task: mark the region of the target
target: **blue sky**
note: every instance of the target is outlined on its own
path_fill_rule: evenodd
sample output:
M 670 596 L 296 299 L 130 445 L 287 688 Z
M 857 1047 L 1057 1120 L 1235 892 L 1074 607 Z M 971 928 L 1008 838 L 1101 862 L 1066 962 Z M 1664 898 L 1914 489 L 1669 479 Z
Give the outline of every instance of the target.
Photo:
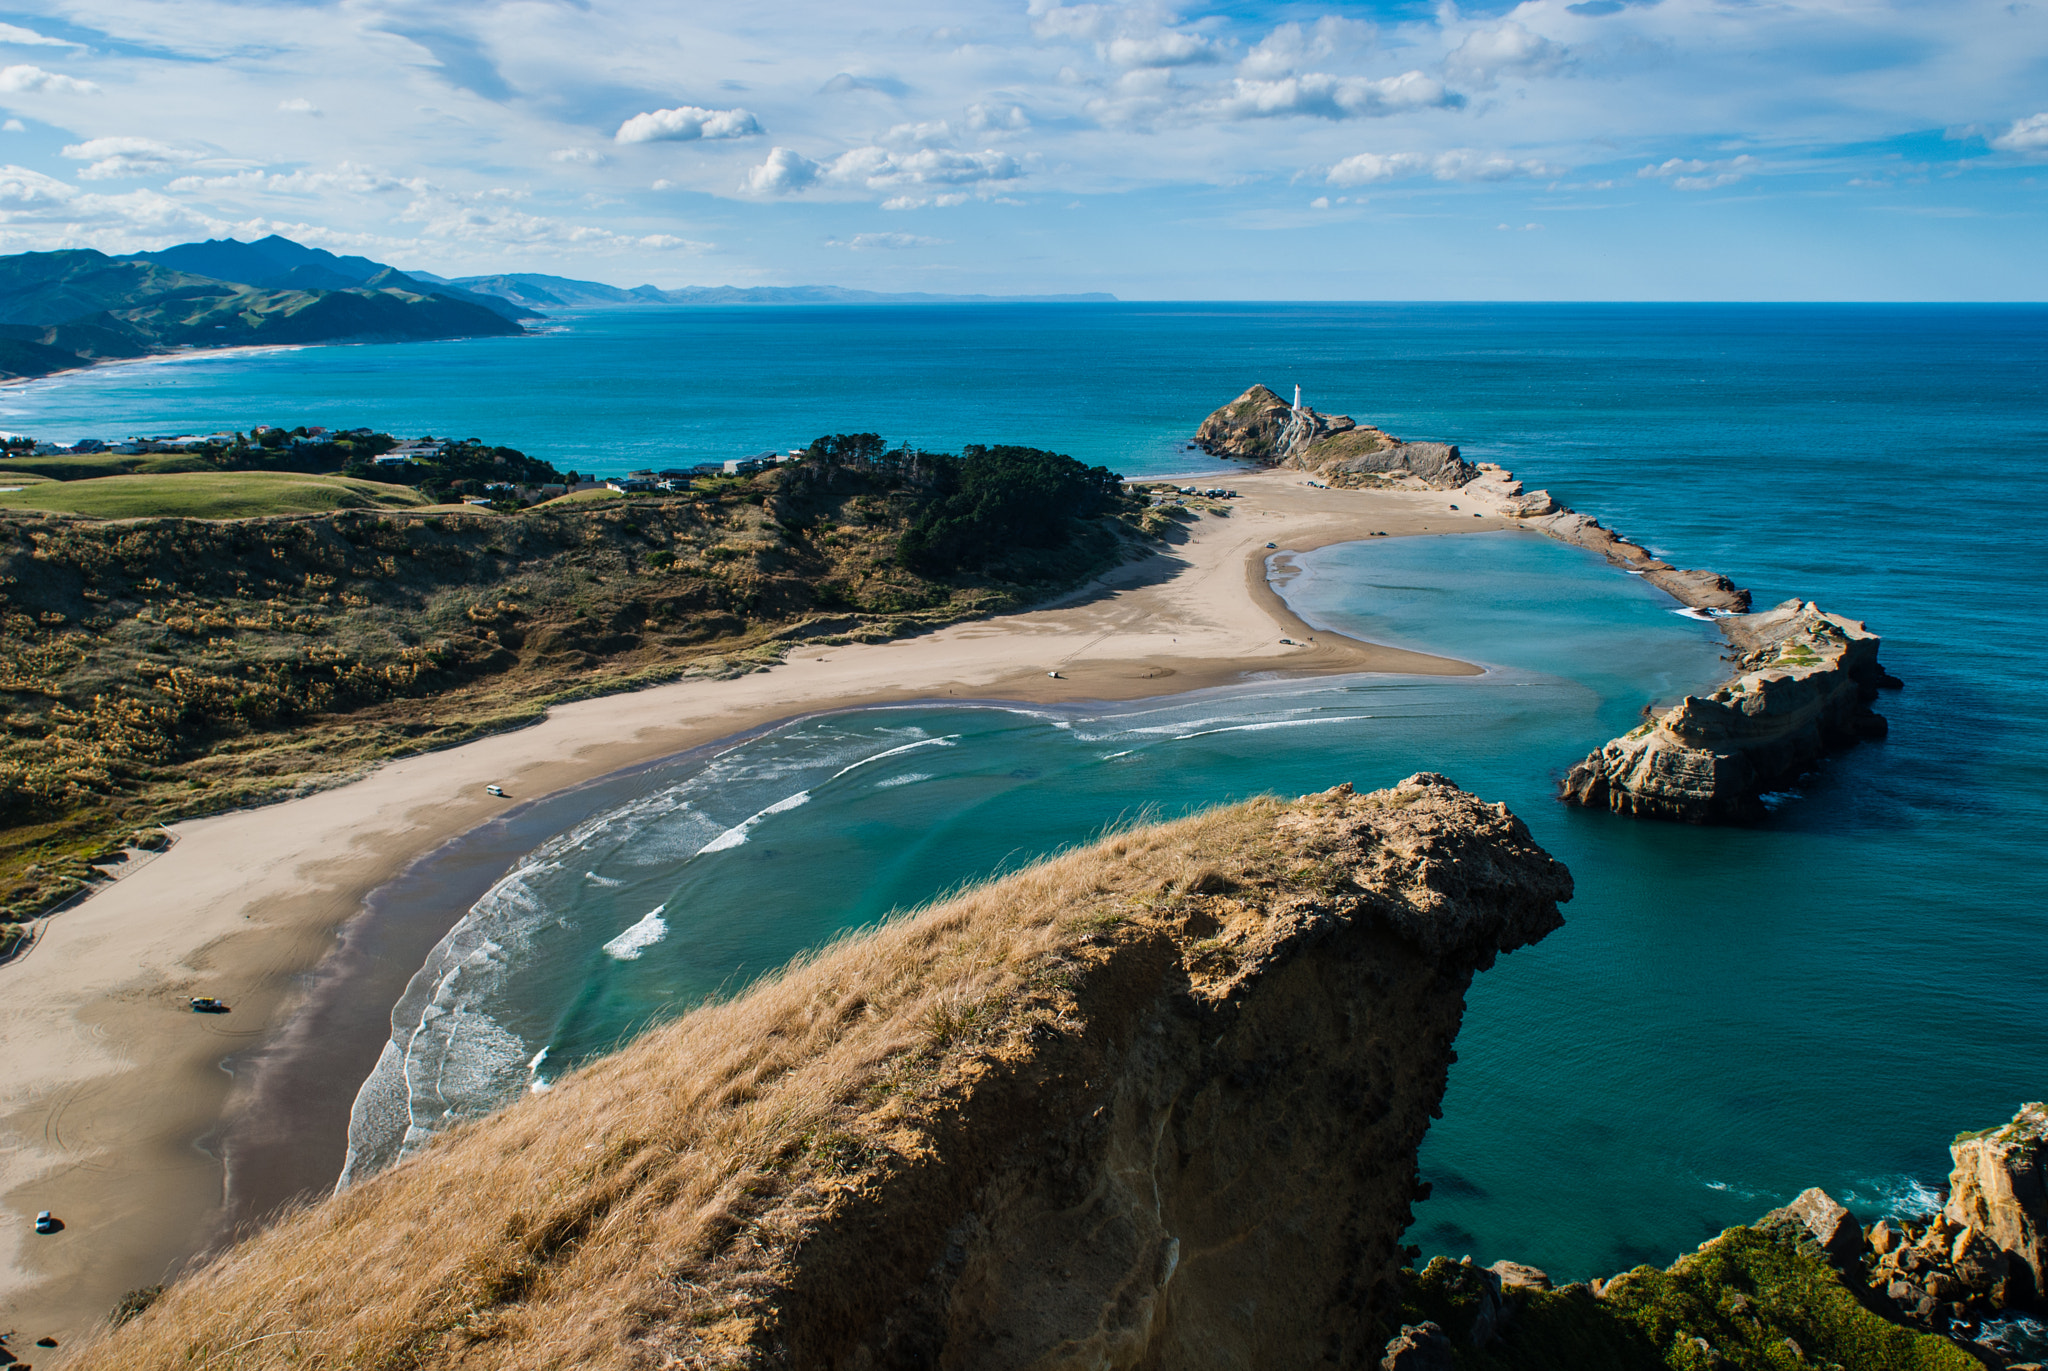
M 682 4 L 555 0 L 454 3 L 86 0 L 0 13 L 0 251 L 90 246 L 117 253 L 206 236 L 287 236 L 443 274 L 522 270 L 657 285 L 832 282 L 881 289 L 995 292 L 1110 291 L 1126 298 L 2043 300 L 2048 291 L 2048 0 L 1551 0 L 1466 6 L 1401 3 L 1183 5 L 991 0 L 850 5 L 809 0 Z

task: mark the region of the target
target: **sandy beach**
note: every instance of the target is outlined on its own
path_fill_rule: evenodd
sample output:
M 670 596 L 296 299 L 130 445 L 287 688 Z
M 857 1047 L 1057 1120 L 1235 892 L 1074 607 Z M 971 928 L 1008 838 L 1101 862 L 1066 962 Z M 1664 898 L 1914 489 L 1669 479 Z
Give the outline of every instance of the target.
M 304 1000 L 309 978 L 370 894 L 426 854 L 513 806 L 606 774 L 797 715 L 874 703 L 919 699 L 1124 700 L 1225 684 L 1255 673 L 1299 675 L 1367 672 L 1476 675 L 1462 662 L 1338 638 L 1303 625 L 1268 584 L 1269 543 L 1297 552 L 1370 535 L 1489 531 L 1509 524 L 1457 492 L 1324 490 L 1292 471 L 1222 477 L 1242 494 L 1225 516 L 1202 516 L 1180 542 L 1044 607 L 885 644 L 798 649 L 777 669 L 725 681 L 693 680 L 556 707 L 541 724 L 449 750 L 388 763 L 353 784 L 285 803 L 175 825 L 175 846 L 47 922 L 32 950 L 1 970 L 0 1036 L 10 1068 L 0 1092 L 0 1195 L 0 1324 L 26 1343 L 47 1333 L 62 1344 L 33 1358 L 50 1367 L 128 1290 L 167 1279 L 219 1233 L 228 1196 L 217 1140 L 243 1096 L 223 1063 L 280 1034 Z M 191 1014 L 185 996 L 217 995 L 233 1007 L 227 1015 Z M 29 1220 L 47 1208 L 67 1225 L 56 1236 L 35 1237 Z M 309 1087 L 351 1098 L 361 1081 L 314 1082 Z

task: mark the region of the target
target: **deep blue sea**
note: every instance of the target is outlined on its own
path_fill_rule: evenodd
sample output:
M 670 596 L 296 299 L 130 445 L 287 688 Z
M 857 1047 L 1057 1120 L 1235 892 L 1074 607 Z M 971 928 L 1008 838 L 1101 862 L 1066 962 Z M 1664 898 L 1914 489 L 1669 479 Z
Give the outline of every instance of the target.
M 1796 593 L 1870 622 L 1906 689 L 1881 701 L 1892 735 L 1833 759 L 1754 829 L 1692 829 L 1567 810 L 1552 798 L 1561 771 L 1659 701 L 1715 679 L 1721 643 L 1659 593 L 1579 552 L 1523 532 L 1373 541 L 1311 553 L 1286 593 L 1318 625 L 1480 661 L 1490 673 L 1461 681 L 1377 676 L 1245 687 L 1099 709 L 903 707 L 804 720 L 727 749 L 542 802 L 554 837 L 514 865 L 414 979 L 386 1066 L 357 1109 L 356 1156 L 371 1165 L 416 1129 L 535 1087 L 656 1018 L 747 980 L 834 933 L 1138 817 L 1259 793 L 1384 784 L 1426 768 L 1512 806 L 1578 879 L 1564 928 L 1476 982 L 1447 1101 L 1422 1157 L 1435 1189 L 1411 1237 L 1428 1251 L 1530 1261 L 1568 1279 L 1663 1260 L 1818 1183 L 1867 1217 L 1926 1204 L 1947 1173 L 1946 1141 L 2048 1093 L 2048 658 L 2037 623 L 2048 553 L 2033 504 L 2048 451 L 2048 308 L 1966 306 L 1192 305 L 600 310 L 559 316 L 539 337 L 444 344 L 319 348 L 112 368 L 0 390 L 0 427 L 56 439 L 310 422 L 488 439 L 590 472 L 694 462 L 860 429 L 938 449 L 973 441 L 1034 443 L 1140 476 L 1215 468 L 1183 444 L 1202 415 L 1257 380 L 1406 437 L 1452 440 L 1683 564 L 1724 570 L 1768 604 Z

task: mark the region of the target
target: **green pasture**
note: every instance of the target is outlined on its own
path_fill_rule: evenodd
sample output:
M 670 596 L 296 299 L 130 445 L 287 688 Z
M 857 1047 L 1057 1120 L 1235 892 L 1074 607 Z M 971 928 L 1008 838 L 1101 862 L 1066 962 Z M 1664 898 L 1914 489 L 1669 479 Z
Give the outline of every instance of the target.
M 409 487 L 338 477 L 294 473 L 205 471 L 156 474 L 112 475 L 94 478 L 37 482 L 17 491 L 0 492 L 0 509 L 36 510 L 107 519 L 123 519 L 158 516 L 220 519 L 378 507 L 409 508 L 426 505 L 426 499 Z

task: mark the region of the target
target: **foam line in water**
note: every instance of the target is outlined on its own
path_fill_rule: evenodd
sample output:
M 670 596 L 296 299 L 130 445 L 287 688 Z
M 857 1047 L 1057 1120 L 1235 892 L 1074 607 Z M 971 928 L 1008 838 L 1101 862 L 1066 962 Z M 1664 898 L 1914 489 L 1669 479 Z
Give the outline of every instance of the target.
M 931 779 L 931 773 L 918 773 L 914 772 L 884 779 L 875 783 L 875 788 L 880 789 L 893 788 Z
M 1208 729 L 1190 733 L 1176 735 L 1175 740 L 1184 740 L 1211 735 L 1249 731 L 1263 731 L 1286 728 L 1355 722 L 1370 719 L 1375 716 L 1365 714 L 1299 719 L 1277 720 Z
M 943 747 L 952 747 L 961 735 L 955 734 L 936 738 L 928 738 L 891 748 L 860 759 L 841 768 L 830 779 L 835 780 L 869 763 L 924 747 L 936 746 Z
M 750 830 L 771 815 L 789 811 L 809 802 L 811 797 L 808 789 L 789 796 L 763 809 L 724 832 L 701 848 L 698 855 L 713 853 L 737 847 L 747 842 Z
M 609 956 L 622 961 L 638 960 L 649 947 L 660 942 L 668 935 L 669 927 L 663 916 L 665 908 L 664 904 L 658 906 L 638 921 L 602 946 L 602 950 Z

